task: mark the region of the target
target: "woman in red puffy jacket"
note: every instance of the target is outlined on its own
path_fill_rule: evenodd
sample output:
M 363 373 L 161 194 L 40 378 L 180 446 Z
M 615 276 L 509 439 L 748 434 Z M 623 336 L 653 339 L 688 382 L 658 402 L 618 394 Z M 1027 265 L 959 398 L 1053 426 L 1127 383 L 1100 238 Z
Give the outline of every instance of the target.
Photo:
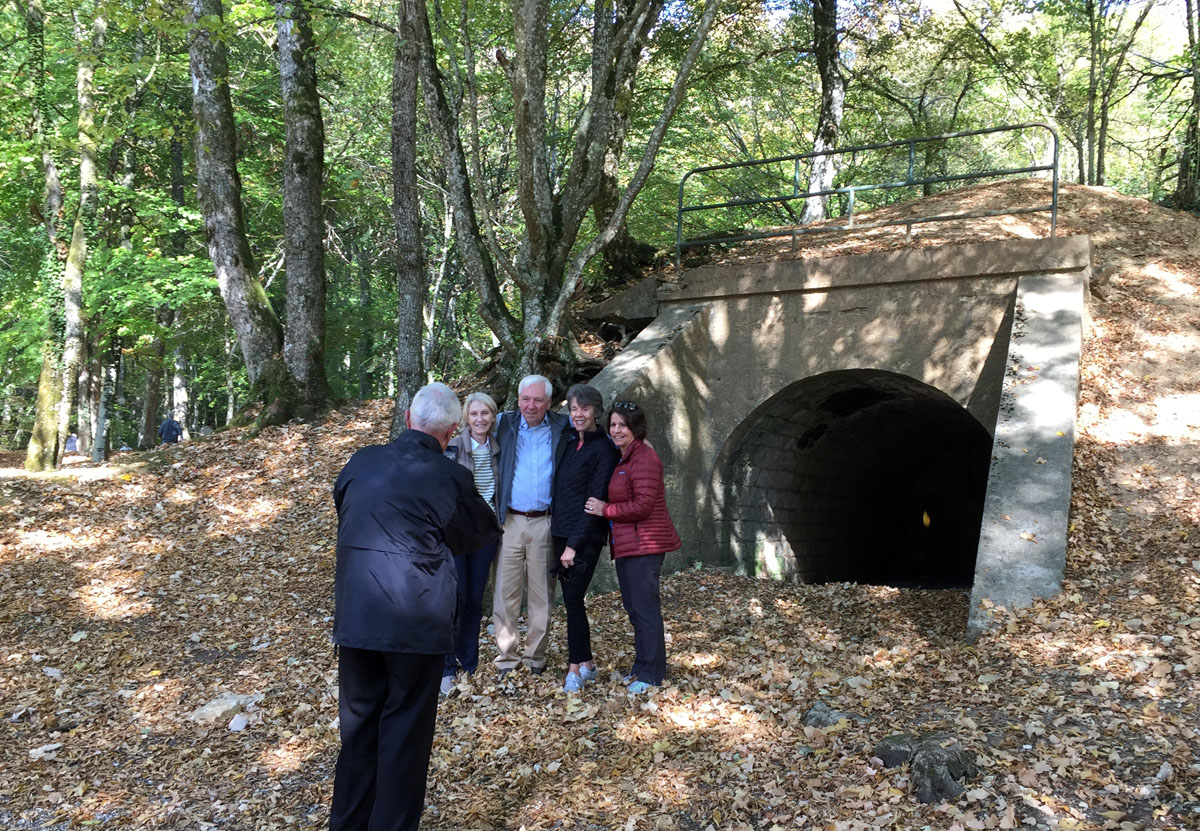
M 609 482 L 607 502 L 590 497 L 584 507 L 587 513 L 608 518 L 611 523 L 610 549 L 614 558 L 623 604 L 635 632 L 635 661 L 628 675 L 629 692 L 639 693 L 663 683 L 666 670 L 664 627 L 661 611 L 659 584 L 665 553 L 681 548 L 681 541 L 668 513 L 665 500 L 662 461 L 653 449 L 644 442 L 647 430 L 645 416 L 636 403 L 618 400 L 607 415 L 608 433 L 622 455 Z

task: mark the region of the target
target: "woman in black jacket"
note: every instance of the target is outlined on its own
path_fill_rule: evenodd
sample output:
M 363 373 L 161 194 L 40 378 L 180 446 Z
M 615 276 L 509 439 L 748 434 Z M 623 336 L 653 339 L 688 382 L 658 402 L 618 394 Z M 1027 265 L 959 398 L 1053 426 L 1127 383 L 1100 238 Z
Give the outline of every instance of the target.
M 585 682 L 596 677 L 591 649 L 590 628 L 584 604 L 584 599 L 608 533 L 608 522 L 602 518 L 586 514 L 583 507 L 590 497 L 606 498 L 609 479 L 619 459 L 619 453 L 607 436 L 597 425 L 597 420 L 604 410 L 602 396 L 595 388 L 587 385 L 574 385 L 567 393 L 570 420 L 567 429 L 567 447 L 556 471 L 552 503 L 551 530 L 560 566 L 558 570 L 567 618 L 569 668 L 564 685 L 566 692 L 579 692 Z

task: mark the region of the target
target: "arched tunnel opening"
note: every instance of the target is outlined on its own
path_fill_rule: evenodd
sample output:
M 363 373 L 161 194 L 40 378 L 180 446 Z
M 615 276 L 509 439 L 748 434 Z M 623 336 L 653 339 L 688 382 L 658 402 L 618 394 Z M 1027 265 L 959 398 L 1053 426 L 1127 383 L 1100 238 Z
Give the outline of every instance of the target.
M 844 581 L 901 587 L 956 588 L 972 585 L 992 444 L 991 434 L 969 411 L 938 389 L 893 372 L 859 369 L 824 373 L 792 384 L 758 408 L 740 427 L 722 468 L 722 504 L 717 517 L 718 533 L 727 539 L 740 567 L 752 573 L 765 571 L 811 583 Z

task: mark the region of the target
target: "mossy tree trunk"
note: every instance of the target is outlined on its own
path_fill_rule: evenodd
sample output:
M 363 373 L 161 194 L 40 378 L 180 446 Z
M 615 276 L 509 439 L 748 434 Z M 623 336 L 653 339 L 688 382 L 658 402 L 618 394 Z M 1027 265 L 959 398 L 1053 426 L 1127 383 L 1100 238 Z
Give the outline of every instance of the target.
M 89 33 L 80 21 L 76 26 L 76 40 L 81 51 L 78 65 L 76 86 L 78 138 L 80 153 L 80 188 L 79 201 L 62 278 L 64 332 L 61 376 L 62 390 L 60 394 L 57 424 L 59 453 L 56 462 L 60 463 L 75 412 L 78 395 L 80 367 L 84 358 L 84 321 L 82 282 L 88 256 L 89 239 L 95 230 L 99 186 L 97 164 L 97 137 L 94 76 L 107 35 L 107 21 L 98 7 Z
M 46 232 L 46 245 L 39 276 L 42 297 L 48 319 L 45 339 L 42 345 L 42 360 L 35 409 L 35 420 L 27 450 L 25 468 L 33 472 L 54 469 L 58 455 L 57 410 L 62 386 L 58 365 L 61 350 L 62 306 L 60 297 L 62 252 L 59 239 L 59 226 L 64 199 L 60 176 L 47 134 L 46 122 L 54 111 L 48 104 L 45 81 L 44 10 L 41 0 L 31 0 L 24 6 L 30 70 L 34 85 L 31 128 L 40 152 L 40 164 L 45 186 L 42 211 Z
M 548 61 L 552 14 L 549 0 L 520 0 L 511 5 L 514 53 L 496 52 L 512 93 L 514 142 L 518 176 L 514 199 L 521 216 L 522 232 L 514 245 L 498 229 L 480 162 L 479 101 L 472 51 L 464 45 L 461 65 L 453 54 L 447 60 L 453 77 L 465 81 L 462 96 L 450 95 L 423 4 L 417 4 L 421 42 L 420 76 L 426 111 L 441 152 L 446 193 L 453 207 L 458 253 L 479 299 L 479 312 L 505 352 L 505 363 L 521 374 L 540 368 L 545 349 L 563 332 L 563 316 L 587 263 L 619 235 L 633 201 L 646 182 L 670 122 L 683 99 L 689 76 L 718 11 L 715 0 L 706 2 L 693 27 L 689 45 L 643 149 L 640 161 L 603 227 L 592 233 L 583 227 L 601 190 L 607 151 L 621 145 L 615 133 L 628 128 L 629 121 L 616 114 L 621 94 L 631 86 L 639 66 L 644 33 L 652 31 L 664 7 L 662 0 L 625 0 L 595 3 L 592 8 L 591 69 L 588 91 L 575 116 L 562 154 L 551 161 Z M 502 278 L 515 284 L 520 296 L 520 317 L 511 313 L 501 286 Z M 466 14 L 461 25 L 464 44 L 471 43 Z
M 393 201 L 392 208 L 397 244 L 397 387 L 390 434 L 393 438 L 405 429 L 404 413 L 425 378 L 422 337 L 427 286 L 424 268 L 424 242 L 422 238 L 416 166 L 418 77 L 420 17 L 418 7 L 424 8 L 424 0 L 397 0 L 398 25 L 393 65 L 392 100 L 393 108 L 391 150 L 393 165 Z
M 284 334 L 284 358 L 289 372 L 298 387 L 303 414 L 308 418 L 325 403 L 330 394 L 324 365 L 326 276 L 324 258 L 324 217 L 322 198 L 324 162 L 324 130 L 316 79 L 315 50 L 310 15 L 303 0 L 278 0 L 275 4 L 279 62 L 285 125 L 283 208 L 286 278 L 286 328 Z
M 813 45 L 821 87 L 821 106 L 812 150 L 818 153 L 836 148 L 845 103 L 845 80 L 841 72 L 837 30 L 837 0 L 814 0 L 812 4 L 813 28 Z M 810 192 L 824 191 L 832 188 L 836 164 L 833 156 L 815 156 L 812 161 L 808 186 Z M 801 221 L 805 224 L 823 220 L 827 212 L 828 196 L 813 196 L 806 199 Z
M 56 368 L 56 356 L 52 341 L 48 340 L 43 346 L 42 362 L 37 395 L 35 419 L 26 455 L 25 468 L 32 472 L 52 470 L 58 457 L 57 430 L 57 401 L 61 386 Z
M 283 329 L 258 276 L 245 231 L 237 158 L 235 124 L 229 87 L 227 49 L 222 38 L 224 26 L 223 8 L 220 0 L 190 0 L 189 54 L 193 87 L 193 110 L 197 127 L 195 142 L 197 184 L 209 256 L 213 263 L 222 298 L 238 339 L 254 398 L 264 403 L 259 425 L 279 424 L 292 417 L 298 393 L 285 367 L 283 357 Z

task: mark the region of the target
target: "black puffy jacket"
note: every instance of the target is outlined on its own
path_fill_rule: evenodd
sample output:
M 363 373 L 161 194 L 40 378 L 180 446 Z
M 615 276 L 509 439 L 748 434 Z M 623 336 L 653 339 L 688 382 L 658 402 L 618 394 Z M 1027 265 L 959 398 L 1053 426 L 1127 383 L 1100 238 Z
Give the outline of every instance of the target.
M 339 520 L 335 588 L 334 642 L 343 646 L 380 651 L 419 654 L 444 654 L 454 652 L 453 636 L 457 610 L 457 578 L 452 555 L 472 552 L 498 539 L 502 533 L 492 509 L 477 493 L 471 474 L 462 466 L 444 456 L 436 438 L 411 428 L 389 444 L 366 447 L 355 453 L 338 476 L 333 494 Z
M 579 448 L 579 434 L 569 425 L 564 432 L 565 452 L 555 471 L 551 525 L 552 536 L 566 538 L 566 545 L 577 550 L 590 540 L 600 549 L 608 537 L 609 524 L 606 519 L 584 513 L 584 506 L 590 496 L 606 500 L 609 480 L 621 454 L 605 433 L 595 430 L 583 434 L 583 445 Z

